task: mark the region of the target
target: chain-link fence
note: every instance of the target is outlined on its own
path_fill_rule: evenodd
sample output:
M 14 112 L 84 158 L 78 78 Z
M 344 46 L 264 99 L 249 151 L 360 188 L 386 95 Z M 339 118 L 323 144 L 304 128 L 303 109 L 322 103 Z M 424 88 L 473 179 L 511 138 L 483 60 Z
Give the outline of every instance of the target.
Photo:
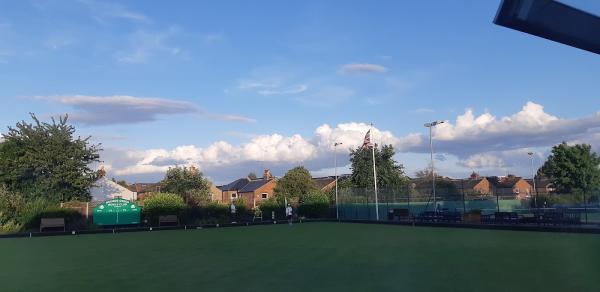
M 551 214 L 567 214 L 571 217 L 579 218 L 579 222 L 585 224 L 600 224 L 600 191 L 570 194 L 560 194 L 536 192 L 532 193 L 520 192 L 516 189 L 510 191 L 498 189 L 493 189 L 486 194 L 470 187 L 461 188 L 462 182 L 457 182 L 455 187 L 436 187 L 435 200 L 431 189 L 419 190 L 409 187 L 391 189 L 389 188 L 379 189 L 377 195 L 377 207 L 374 188 L 346 188 L 338 190 L 338 206 L 340 219 L 356 219 L 375 220 L 378 212 L 380 220 L 396 220 L 400 217 L 407 218 L 417 218 L 429 212 L 442 213 L 458 213 L 465 219 L 465 214 L 473 213 L 481 215 L 483 219 L 496 217 L 500 214 L 509 213 L 525 219 L 521 222 L 528 222 L 526 218 L 545 215 L 548 219 Z

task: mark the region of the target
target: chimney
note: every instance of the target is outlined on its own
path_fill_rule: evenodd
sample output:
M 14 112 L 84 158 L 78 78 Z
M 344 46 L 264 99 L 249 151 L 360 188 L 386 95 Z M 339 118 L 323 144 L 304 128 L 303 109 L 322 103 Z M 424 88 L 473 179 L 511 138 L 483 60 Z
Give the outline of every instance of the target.
M 272 179 L 273 177 L 269 169 L 265 169 L 263 175 L 263 179 Z
M 470 179 L 474 180 L 475 179 L 479 179 L 480 177 L 480 175 L 474 171 L 473 171 L 471 175 L 470 174 Z

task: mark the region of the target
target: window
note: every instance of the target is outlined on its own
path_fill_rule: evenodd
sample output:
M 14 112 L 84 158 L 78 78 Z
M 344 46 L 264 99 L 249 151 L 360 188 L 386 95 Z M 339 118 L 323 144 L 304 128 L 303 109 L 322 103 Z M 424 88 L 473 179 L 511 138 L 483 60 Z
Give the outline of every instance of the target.
M 232 199 L 236 199 L 237 197 L 237 193 L 232 193 L 231 196 Z
M 266 193 L 262 193 L 261 196 L 262 199 L 267 199 L 268 198 L 268 194 Z

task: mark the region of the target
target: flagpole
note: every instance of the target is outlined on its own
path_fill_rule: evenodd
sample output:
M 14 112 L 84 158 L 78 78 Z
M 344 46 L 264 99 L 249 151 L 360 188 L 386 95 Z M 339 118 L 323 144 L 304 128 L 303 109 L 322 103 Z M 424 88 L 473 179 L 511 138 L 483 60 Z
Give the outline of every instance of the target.
M 376 220 L 379 221 L 379 217 L 378 200 L 377 178 L 376 173 L 376 167 L 375 152 L 375 148 L 376 144 L 374 142 L 373 136 L 372 132 L 370 132 L 371 140 L 372 146 L 373 144 L 372 151 L 373 166 L 374 186 L 375 198 L 376 216 Z M 370 131 L 372 128 L 372 122 L 371 127 Z

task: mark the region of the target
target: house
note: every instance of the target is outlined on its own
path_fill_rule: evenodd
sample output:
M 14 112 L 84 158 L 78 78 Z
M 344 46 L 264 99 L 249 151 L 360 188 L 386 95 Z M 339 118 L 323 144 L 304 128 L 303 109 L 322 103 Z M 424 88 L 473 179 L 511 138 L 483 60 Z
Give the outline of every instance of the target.
M 466 179 L 451 179 L 452 182 L 455 186 L 459 193 L 467 195 L 487 195 L 491 194 L 491 188 L 489 180 L 487 178 L 479 176 L 480 175 L 474 172 Z
M 532 190 L 532 186 L 523 178 L 512 175 L 500 177 L 496 176 L 488 177 L 487 178 L 490 183 L 493 196 L 494 195 L 508 199 L 517 199 L 522 200 L 527 199 L 531 197 Z
M 160 192 L 161 187 L 160 183 L 135 183 L 130 185 L 126 188 L 131 191 L 136 193 L 138 199 L 143 199 L 143 197 L 151 193 Z
M 335 176 L 325 176 L 327 177 L 322 177 L 312 178 L 313 183 L 314 182 L 318 189 L 322 191 L 327 192 L 335 188 Z M 342 182 L 342 181 L 350 178 L 350 174 L 343 174 L 338 176 L 338 184 Z
M 537 194 L 545 195 L 547 194 L 551 194 L 555 192 L 556 190 L 554 186 L 551 181 L 547 178 L 543 177 L 540 178 L 536 177 L 535 182 L 536 195 Z M 526 180 L 529 184 L 533 186 L 533 180 L 531 179 L 526 179 Z
M 260 205 L 261 201 L 274 197 L 274 192 L 277 182 L 276 178 L 272 176 L 271 172 L 268 169 L 263 172 L 263 177 L 258 179 L 242 178 L 236 180 L 226 185 L 220 187 L 221 193 L 221 202 L 228 204 L 239 198 L 244 198 L 250 208 L 254 208 Z
M 220 202 L 222 198 L 222 191 L 216 186 L 213 183 L 209 182 L 210 186 L 211 200 Z
M 92 197 L 92 201 L 97 202 L 102 202 L 107 200 L 116 198 L 120 198 L 132 201 L 137 199 L 137 193 L 133 192 L 130 190 L 110 180 L 105 177 L 102 177 L 95 182 L 93 187 L 90 188 L 90 193 Z

